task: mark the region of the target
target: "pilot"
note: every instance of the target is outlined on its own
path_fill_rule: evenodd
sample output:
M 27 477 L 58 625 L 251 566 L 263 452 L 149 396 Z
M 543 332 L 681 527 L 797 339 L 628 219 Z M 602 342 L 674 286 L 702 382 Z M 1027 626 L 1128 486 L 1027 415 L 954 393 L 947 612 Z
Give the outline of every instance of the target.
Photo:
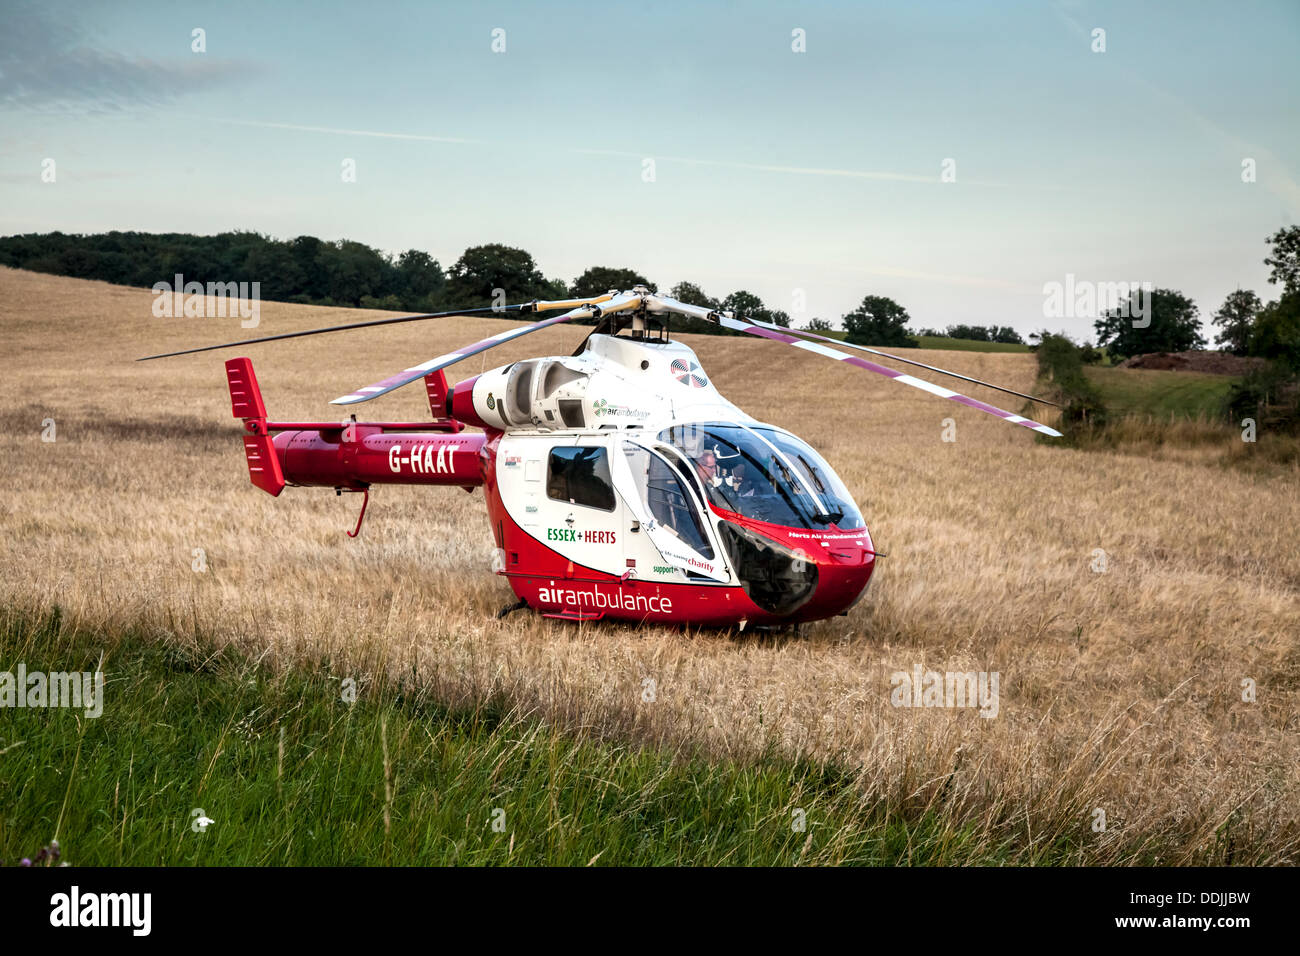
M 718 475 L 718 468 L 715 453 L 710 450 L 706 450 L 694 460 L 697 475 L 707 490 L 722 485 L 722 480 Z
M 728 482 L 733 494 L 738 497 L 752 497 L 755 492 L 755 484 L 747 475 L 747 466 L 745 462 L 741 461 L 734 464 L 731 469 L 731 473 Z

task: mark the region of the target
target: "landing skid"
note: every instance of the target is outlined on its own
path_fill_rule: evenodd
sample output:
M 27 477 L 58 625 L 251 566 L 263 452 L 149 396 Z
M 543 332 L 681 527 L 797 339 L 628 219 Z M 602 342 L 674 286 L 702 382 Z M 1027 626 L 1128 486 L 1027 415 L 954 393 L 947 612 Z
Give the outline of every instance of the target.
M 499 620 L 503 619 L 512 613 L 519 610 L 527 609 L 529 606 L 525 600 L 521 599 L 513 604 L 505 606 L 496 613 L 496 618 Z

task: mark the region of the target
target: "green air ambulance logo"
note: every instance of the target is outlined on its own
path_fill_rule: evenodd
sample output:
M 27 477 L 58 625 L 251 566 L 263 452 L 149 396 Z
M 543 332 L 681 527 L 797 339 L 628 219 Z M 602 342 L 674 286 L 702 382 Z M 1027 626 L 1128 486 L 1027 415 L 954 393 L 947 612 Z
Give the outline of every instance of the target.
M 650 413 L 648 410 L 635 409 L 620 405 L 613 404 L 602 398 L 597 400 L 593 404 L 594 414 L 598 417 L 619 417 L 643 419 L 648 418 Z
M 495 400 L 491 392 L 489 392 L 486 401 L 487 408 L 490 410 L 495 410 L 496 406 Z

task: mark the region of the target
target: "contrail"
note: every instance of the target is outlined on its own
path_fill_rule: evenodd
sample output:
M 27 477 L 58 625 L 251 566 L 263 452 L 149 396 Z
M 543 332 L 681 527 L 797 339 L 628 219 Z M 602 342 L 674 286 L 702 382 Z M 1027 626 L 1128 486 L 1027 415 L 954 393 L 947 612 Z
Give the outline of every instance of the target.
M 1268 174 L 1258 180 L 1263 187 L 1289 204 L 1292 212 L 1300 208 L 1300 187 L 1292 177 L 1286 165 L 1269 149 L 1249 142 L 1236 134 L 1220 126 L 1181 97 L 1162 87 L 1121 63 L 1117 63 L 1113 68 L 1153 96 L 1182 112 L 1185 117 L 1222 142 L 1231 154 L 1243 159 L 1248 156 L 1258 157 L 1268 169 Z M 1054 11 L 1070 30 L 1080 37 L 1089 37 L 1091 33 L 1067 12 L 1067 7 L 1075 8 L 1082 5 L 1058 0 L 1053 6 Z
M 693 165 L 712 166 L 791 174 L 846 177 L 867 179 L 932 183 L 939 182 L 938 176 L 924 176 L 900 173 L 830 168 L 804 167 L 749 163 L 727 160 L 716 160 L 637 153 L 625 151 L 572 148 L 568 152 L 580 154 L 612 156 L 623 158 L 653 158 L 657 161 L 675 162 Z
M 454 137 L 445 137 L 420 134 L 393 133 L 389 132 L 326 127 L 232 119 L 217 119 L 214 121 L 228 124 L 262 128 L 344 135 L 392 139 L 459 144 L 472 144 L 487 145 L 487 141 L 475 139 Z
M 784 174 L 827 177 L 839 177 L 886 181 L 925 183 L 940 183 L 939 175 L 927 176 L 895 172 L 753 163 L 737 161 L 661 155 L 628 151 L 591 149 L 573 147 L 566 152 L 576 154 L 638 159 L 653 157 L 656 161 Z M 471 145 L 493 145 L 492 141 L 470 138 L 439 136 L 329 127 L 223 118 L 218 118 L 215 122 L 259 128 L 402 140 Z M 1009 186 L 1013 184 L 971 180 L 963 180 L 964 184 L 986 186 Z

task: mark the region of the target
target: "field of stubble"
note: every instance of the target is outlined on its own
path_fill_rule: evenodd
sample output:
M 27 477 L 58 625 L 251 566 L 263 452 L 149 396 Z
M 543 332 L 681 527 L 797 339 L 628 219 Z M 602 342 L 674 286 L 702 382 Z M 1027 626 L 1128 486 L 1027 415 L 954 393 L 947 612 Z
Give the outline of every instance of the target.
M 774 752 L 835 762 L 856 772 L 864 802 L 881 802 L 914 819 L 932 812 L 981 840 L 1023 851 L 1069 839 L 1080 862 L 1300 863 L 1300 495 L 1294 473 L 1251 474 L 1195 458 L 1077 451 L 1037 443 L 1030 432 L 879 378 L 763 341 L 701 336 L 690 342 L 722 392 L 754 415 L 797 432 L 829 458 L 858 500 L 884 558 L 866 597 L 850 615 L 807 627 L 799 637 L 550 622 L 523 614 L 493 618 L 514 596 L 488 569 L 490 541 L 480 492 L 392 487 L 375 491 L 362 537 L 347 539 L 359 501 L 320 490 L 289 489 L 276 501 L 249 485 L 221 364 L 239 350 L 137 364 L 139 354 L 378 316 L 374 313 L 263 303 L 260 329 L 241 332 L 237 319 L 154 319 L 149 291 L 0 269 L 4 489 L 0 543 L 0 605 L 36 611 L 58 604 L 67 618 L 104 631 L 134 627 L 161 641 L 236 647 L 285 668 L 326 659 L 363 674 L 385 673 L 418 683 L 452 707 L 494 699 L 573 734 L 746 762 Z M 273 418 L 333 418 L 328 398 L 503 328 L 501 321 L 463 318 L 249 347 Z M 1002 701 L 995 720 L 967 711 L 891 707 L 889 674 L 920 663 L 925 669 L 999 671 Z M 1032 355 L 926 351 L 927 361 L 1028 392 L 1035 375 Z M 452 381 L 526 355 L 570 353 L 586 330 L 561 326 L 450 369 Z M 418 384 L 374 403 L 357 416 L 408 420 L 426 412 Z M 957 442 L 941 442 L 942 420 L 956 419 Z M 56 441 L 40 440 L 45 418 L 56 420 Z M 1257 685 L 1257 700 L 1242 701 L 1243 679 Z M 656 680 L 656 700 L 643 701 L 644 678 Z M 998 394 L 971 386 L 974 396 L 1002 405 Z M 1106 572 L 1095 573 L 1096 548 L 1106 552 Z M 208 570 L 191 570 L 200 547 Z

